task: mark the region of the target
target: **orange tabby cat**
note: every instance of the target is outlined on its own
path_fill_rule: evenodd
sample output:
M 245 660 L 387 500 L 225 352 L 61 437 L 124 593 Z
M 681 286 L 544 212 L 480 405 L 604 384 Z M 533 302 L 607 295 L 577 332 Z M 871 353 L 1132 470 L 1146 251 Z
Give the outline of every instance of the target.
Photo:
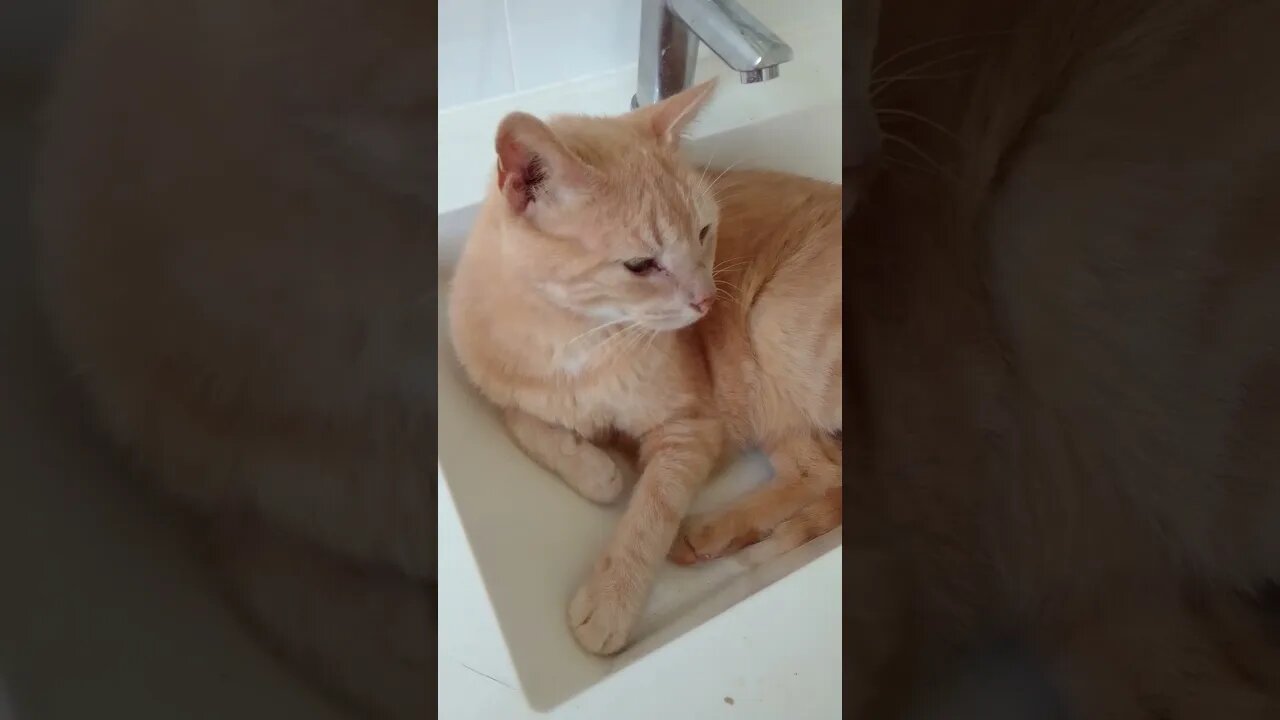
M 776 553 L 839 524 L 839 511 L 793 517 L 798 510 L 840 485 L 841 377 L 840 187 L 812 180 L 769 172 L 728 172 L 715 181 L 680 158 L 679 137 L 713 92 L 706 83 L 652 106 L 615 118 L 557 117 L 546 124 L 524 113 L 508 115 L 497 132 L 498 176 L 458 265 L 451 296 L 451 328 L 458 355 L 474 384 L 503 411 L 513 438 L 530 455 L 591 501 L 610 502 L 622 493 L 623 481 L 612 457 L 596 444 L 615 432 L 638 442 L 641 475 L 617 531 L 568 607 L 572 631 L 591 652 L 612 654 L 624 646 L 647 596 L 655 570 L 669 552 L 678 563 L 714 558 L 774 533 L 775 540 L 759 551 Z M 725 447 L 756 443 L 766 449 L 778 473 L 773 482 L 722 511 L 690 520 L 677 541 L 681 520 Z

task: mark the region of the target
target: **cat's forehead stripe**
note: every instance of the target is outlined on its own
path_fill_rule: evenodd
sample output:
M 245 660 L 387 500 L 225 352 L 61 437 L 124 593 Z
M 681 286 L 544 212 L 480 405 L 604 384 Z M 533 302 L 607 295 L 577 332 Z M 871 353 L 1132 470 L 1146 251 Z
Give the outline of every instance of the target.
M 663 226 L 660 207 L 655 202 L 650 209 L 650 216 L 646 234 L 643 239 L 646 244 L 652 247 L 655 251 L 659 251 L 663 248 L 664 244 L 663 240 L 664 236 Z

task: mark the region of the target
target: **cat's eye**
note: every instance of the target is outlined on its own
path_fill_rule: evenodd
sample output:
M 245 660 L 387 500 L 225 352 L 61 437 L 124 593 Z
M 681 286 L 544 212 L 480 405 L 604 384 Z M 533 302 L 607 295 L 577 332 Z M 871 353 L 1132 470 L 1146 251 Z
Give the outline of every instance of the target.
M 658 267 L 657 262 L 653 257 L 648 258 L 635 258 L 628 260 L 623 263 L 627 270 L 635 274 L 645 274 L 652 271 Z
M 699 240 L 704 242 L 712 225 L 709 224 L 702 227 L 699 234 Z

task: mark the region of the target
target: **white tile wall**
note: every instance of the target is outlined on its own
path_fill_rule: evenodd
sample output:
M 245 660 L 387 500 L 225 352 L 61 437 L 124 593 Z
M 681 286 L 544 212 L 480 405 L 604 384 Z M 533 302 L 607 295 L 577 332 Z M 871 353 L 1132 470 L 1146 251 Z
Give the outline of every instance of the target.
M 582 77 L 606 73 L 636 62 L 638 57 L 640 11 L 641 0 L 506 0 L 517 90 L 524 90 Z
M 511 93 L 515 88 L 505 0 L 444 0 L 438 3 L 438 109 L 444 109 Z
M 512 93 L 615 71 L 634 64 L 638 57 L 640 0 L 442 0 L 438 3 L 439 71 L 438 109 L 442 110 Z M 789 0 L 742 0 L 744 6 L 771 27 L 816 9 L 808 5 L 829 5 L 829 0 L 807 0 L 802 4 Z

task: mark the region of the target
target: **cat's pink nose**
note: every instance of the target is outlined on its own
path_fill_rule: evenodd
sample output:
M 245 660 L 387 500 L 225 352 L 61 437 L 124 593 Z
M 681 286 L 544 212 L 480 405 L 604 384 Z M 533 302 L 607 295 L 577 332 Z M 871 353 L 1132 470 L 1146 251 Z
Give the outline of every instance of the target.
M 690 306 L 700 314 L 704 314 L 708 312 L 714 300 L 714 296 L 711 295 L 707 295 L 690 303 Z

